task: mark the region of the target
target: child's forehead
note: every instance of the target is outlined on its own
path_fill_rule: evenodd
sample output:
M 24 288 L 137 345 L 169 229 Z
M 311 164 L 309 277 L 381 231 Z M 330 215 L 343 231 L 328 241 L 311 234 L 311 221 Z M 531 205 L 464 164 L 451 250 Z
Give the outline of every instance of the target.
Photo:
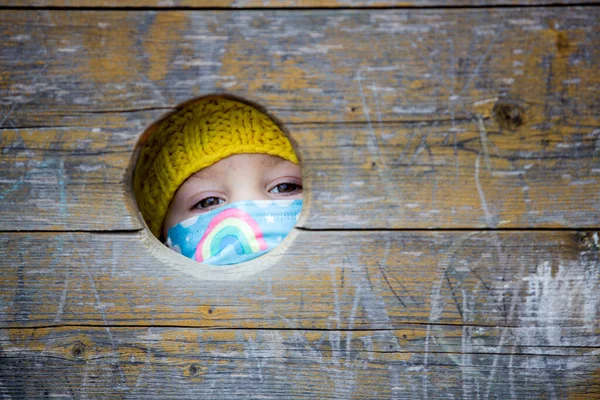
M 238 154 L 227 157 L 213 164 L 194 173 L 191 177 L 205 179 L 215 177 L 227 171 L 240 168 L 241 169 L 270 167 L 275 166 L 281 163 L 286 163 L 285 159 L 279 157 L 266 154 L 245 154 Z

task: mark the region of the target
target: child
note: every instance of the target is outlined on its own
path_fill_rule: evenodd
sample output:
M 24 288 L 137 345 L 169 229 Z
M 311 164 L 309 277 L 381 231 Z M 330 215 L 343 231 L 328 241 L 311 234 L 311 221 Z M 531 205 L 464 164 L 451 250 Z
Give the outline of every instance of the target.
M 302 206 L 302 176 L 296 155 L 289 140 L 274 121 L 255 107 L 230 97 L 212 95 L 187 103 L 149 128 L 140 141 L 142 146 L 134 174 L 134 190 L 140 210 L 151 232 L 168 246 L 189 258 L 212 265 L 234 264 L 252 259 L 266 253 L 276 246 L 294 227 Z

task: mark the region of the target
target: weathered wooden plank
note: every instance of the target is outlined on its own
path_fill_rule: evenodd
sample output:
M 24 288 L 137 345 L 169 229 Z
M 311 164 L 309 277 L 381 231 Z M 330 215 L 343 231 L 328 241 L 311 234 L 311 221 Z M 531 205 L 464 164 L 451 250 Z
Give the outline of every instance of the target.
M 456 337 L 434 338 L 428 343 L 423 335 L 424 326 L 413 329 L 373 331 L 215 330 L 171 328 L 129 328 L 75 327 L 38 329 L 0 330 L 0 394 L 14 398 L 90 397 L 115 398 L 153 397 L 168 398 L 318 398 L 322 399 L 375 398 L 421 399 L 426 398 L 564 398 L 581 395 L 592 397 L 600 394 L 600 383 L 597 378 L 600 367 L 599 348 L 561 348 L 569 354 L 554 355 L 552 350 L 540 346 L 533 354 L 522 348 L 512 347 L 503 352 L 490 351 L 486 344 L 489 338 L 477 338 L 472 328 L 466 326 Z
M 291 126 L 291 135 L 298 145 L 305 176 L 305 211 L 299 226 L 310 228 L 478 228 L 592 227 L 600 226 L 600 137 L 597 133 L 582 135 L 577 127 L 564 127 L 561 133 L 549 135 L 544 139 L 495 132 L 483 138 L 478 131 L 466 130 L 449 135 L 450 123 L 426 127 L 416 124 L 389 123 L 378 127 L 374 136 L 367 126 L 326 124 Z M 0 230 L 95 230 L 138 229 L 142 227 L 131 189 L 131 158 L 139 132 L 138 128 L 158 117 L 160 112 L 129 113 L 128 118 L 98 116 L 81 122 L 90 126 L 57 128 L 6 130 L 0 132 L 0 176 Z
M 253 0 L 131 0 L 124 1 L 114 0 L 3 0 L 2 5 L 7 6 L 32 7 L 68 7 L 72 8 L 83 7 L 103 7 L 122 8 L 141 7 L 164 8 L 189 7 L 200 8 L 230 8 L 234 9 L 241 8 L 286 8 L 337 7 L 352 8 L 375 7 L 392 7 L 473 6 L 478 7 L 512 5 L 521 5 L 525 6 L 540 5 L 573 4 L 581 3 L 581 0 L 454 0 L 450 1 L 438 0 L 414 0 L 410 1 L 390 0 Z
M 94 230 L 137 229 L 142 228 L 131 187 L 131 179 L 128 170 L 137 135 L 130 130 L 126 135 L 120 131 L 120 125 L 110 126 L 103 116 L 102 128 L 92 127 L 82 127 L 0 131 L 0 146 L 2 150 L 0 157 L 0 225 L 2 230 L 17 230 L 54 229 L 73 230 L 90 229 Z
M 0 90 L 3 107 L 2 126 L 2 229 L 139 229 L 125 171 L 136 136 L 166 109 L 191 96 L 225 89 L 261 102 L 287 123 L 304 159 L 309 190 L 303 226 L 311 228 L 354 228 L 595 227 L 600 223 L 598 181 L 600 174 L 598 113 L 600 102 L 595 64 L 598 59 L 597 8 L 589 8 L 506 10 L 343 12 L 314 11 L 289 14 L 266 12 L 258 14 L 199 12 L 150 13 L 4 12 L 0 18 L 11 23 L 11 33 L 3 32 Z M 122 111 L 159 107 L 148 113 Z
M 490 118 L 495 101 L 502 96 L 513 102 L 496 110 L 504 130 L 515 128 L 520 135 L 531 136 L 559 132 L 564 125 L 580 126 L 584 130 L 598 125 L 598 87 L 600 79 L 595 72 L 600 45 L 597 33 L 600 9 L 596 7 L 510 9 L 341 11 L 315 10 L 290 13 L 274 11 L 249 12 L 127 12 L 5 11 L 0 16 L 3 26 L 11 27 L 0 33 L 3 45 L 0 62 L 3 74 L 0 86 L 4 127 L 63 126 L 73 114 L 171 106 L 203 93 L 225 90 L 255 100 L 273 110 L 285 122 L 336 122 L 369 121 L 375 128 L 380 121 L 414 120 L 428 122 L 453 121 L 454 130 L 477 127 L 477 117 Z M 491 131 L 500 129 L 496 122 Z
M 295 232 L 280 252 L 263 257 L 248 266 L 210 268 L 190 261 L 188 270 L 183 258 L 144 234 L 42 233 L 5 233 L 0 236 L 3 264 L 0 274 L 0 320 L 3 327 L 36 327 L 61 324 L 180 326 L 208 328 L 338 329 L 394 329 L 398 324 L 419 323 L 524 328 L 522 336 L 503 340 L 551 345 L 574 343 L 581 346 L 599 346 L 600 274 L 598 249 L 581 253 L 578 240 L 573 232 L 327 232 Z M 526 336 L 529 328 L 540 331 L 533 337 Z M 507 333 L 501 328 L 496 334 L 503 336 Z
M 467 129 L 452 134 L 452 123 L 440 123 L 427 127 L 417 124 L 381 125 L 374 131 L 364 126 L 340 127 L 296 127 L 296 135 L 303 158 L 308 190 L 305 219 L 299 225 L 310 228 L 482 228 L 594 227 L 600 224 L 600 132 L 582 137 L 579 127 L 564 127 L 559 135 L 546 135 L 544 139 L 490 131 L 482 123 L 481 130 Z
M 478 227 L 597 226 L 598 145 L 597 7 L 577 9 L 506 10 L 387 12 L 214 13 L 3 13 L 0 58 L 1 137 L 3 153 L 0 160 L 1 229 L 140 229 L 128 188 L 130 154 L 137 135 L 163 110 L 192 95 L 229 89 L 267 105 L 288 123 L 302 155 L 309 188 L 304 228 L 404 227 Z M 461 398 L 598 397 L 600 390 L 599 249 L 582 251 L 572 231 L 485 232 L 296 232 L 285 252 L 271 255 L 247 268 L 256 274 L 244 277 L 240 270 L 183 269 L 182 261 L 166 261 L 163 247 L 152 249 L 146 233 L 5 233 L 0 236 L 0 395 L 20 398 L 79 397 L 243 398 L 258 397 L 339 398 Z M 359 204 L 362 214 L 350 215 L 349 205 Z M 403 182 L 389 191 L 389 182 Z

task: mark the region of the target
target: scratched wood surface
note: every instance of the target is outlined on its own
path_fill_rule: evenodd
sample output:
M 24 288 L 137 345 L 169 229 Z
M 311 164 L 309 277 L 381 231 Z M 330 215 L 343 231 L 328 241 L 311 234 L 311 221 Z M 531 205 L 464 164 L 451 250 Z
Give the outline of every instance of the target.
M 293 125 L 293 131 L 303 162 L 306 192 L 304 216 L 299 226 L 310 228 L 426 228 L 449 227 L 467 228 L 488 227 L 516 228 L 551 227 L 595 227 L 600 223 L 600 194 L 597 189 L 600 184 L 600 137 L 598 133 L 583 135 L 574 127 L 547 138 L 552 145 L 544 147 L 538 138 L 517 138 L 514 134 L 485 136 L 473 131 L 428 136 L 428 129 L 410 124 L 391 123 L 377 129 L 378 139 L 374 139 L 364 127 L 323 124 Z M 4 129 L 0 139 L 4 154 L 1 159 L 3 212 L 0 216 L 0 230 L 36 230 L 134 229 L 142 227 L 130 189 L 130 158 L 140 132 L 139 127 L 158 116 L 156 112 L 129 113 L 125 128 L 120 117 L 114 122 L 104 116 L 88 118 L 83 127 Z
M 190 280 L 188 275 L 164 265 L 156 255 L 147 249 L 139 233 L 6 233 L 1 236 L 2 249 L 19 248 L 5 255 L 1 281 L 12 288 L 0 294 L 4 306 L 0 314 L 3 328 L 46 326 L 59 323 L 193 326 L 203 328 L 288 328 L 287 321 L 300 329 L 380 329 L 393 327 L 398 323 L 418 323 L 469 324 L 487 326 L 549 325 L 570 328 L 586 327 L 592 335 L 598 331 L 598 254 L 582 254 L 575 232 L 426 232 L 301 232 L 276 265 L 249 278 L 224 283 L 226 291 L 214 282 Z
M 2 127 L 66 126 L 82 123 L 75 118 L 101 112 L 108 118 L 126 118 L 128 110 L 169 109 L 193 96 L 216 91 L 229 91 L 261 103 L 287 123 L 323 122 L 377 124 L 392 121 L 434 123 L 454 122 L 454 130 L 479 130 L 473 118 L 481 115 L 491 130 L 498 133 L 516 132 L 526 136 L 544 136 L 570 126 L 585 128 L 598 124 L 598 104 L 596 64 L 598 57 L 598 7 L 562 7 L 554 8 L 439 10 L 403 10 L 233 11 L 177 12 L 135 11 L 5 11 L 0 14 L 2 25 L 10 28 L 1 31 L 3 50 L 0 61 L 3 73 L 0 89 L 3 94 Z
M 14 399 L 47 398 L 286 398 L 503 399 L 507 398 L 592 399 L 600 397 L 600 252 L 595 234 L 600 222 L 600 126 L 598 7 L 487 8 L 499 4 L 548 4 L 544 2 L 459 1 L 451 5 L 478 6 L 465 9 L 434 9 L 441 1 L 384 2 L 362 1 L 350 6 L 399 6 L 405 10 L 311 10 L 315 2 L 210 2 L 210 7 L 301 7 L 307 10 L 269 10 L 177 11 L 186 1 L 80 2 L 5 2 L 1 5 L 85 7 L 170 7 L 170 11 L 66 10 L 3 10 L 0 14 L 0 347 L 0 397 Z M 132 152 L 143 129 L 183 100 L 209 92 L 229 92 L 254 100 L 270 109 L 286 125 L 302 159 L 306 183 L 306 205 L 298 228 L 284 245 L 251 266 L 253 275 L 200 268 L 191 271 L 143 230 L 130 189 Z M 329 1 L 318 6 L 349 6 L 345 3 Z
M 416 0 L 410 1 L 388 0 L 128 0 L 124 1 L 120 0 L 3 0 L 0 4 L 6 6 L 31 7 L 67 7 L 71 8 L 84 7 L 94 7 L 129 8 L 134 7 L 167 8 L 189 7 L 197 8 L 305 8 L 324 7 L 328 8 L 399 7 L 472 6 L 476 7 L 516 5 L 528 6 L 533 5 L 577 4 L 582 2 L 578 0 L 454 0 L 450 1 L 444 0 Z M 593 3 L 598 2 L 595 0 L 587 3 Z
M 381 11 L 224 12 L 40 12 L 6 11 L 0 17 L 12 27 L 2 33 L 2 122 L 1 195 L 5 203 L 0 219 L 0 230 L 91 230 L 141 228 L 129 190 L 128 162 L 139 133 L 162 113 L 192 96 L 218 91 L 232 92 L 262 103 L 286 123 L 302 157 L 307 189 L 307 206 L 300 226 L 311 228 L 485 228 L 594 227 L 600 225 L 600 124 L 598 7 L 529 9 Z
M 519 398 L 593 399 L 600 395 L 600 385 L 594 381 L 593 365 L 598 363 L 598 355 L 586 355 L 591 349 L 575 348 L 567 354 L 540 355 L 535 347 L 533 353 L 514 354 L 510 353 L 487 354 L 475 353 L 485 346 L 473 335 L 474 346 L 463 343 L 476 329 L 467 328 L 443 345 L 432 343 L 427 354 L 422 351 L 425 344 L 423 328 L 408 327 L 404 330 L 352 331 L 209 330 L 170 328 L 110 328 L 83 327 L 78 329 L 25 329 L 0 333 L 1 356 L 5 362 L 0 378 L 11 385 L 0 386 L 0 393 L 8 398 L 42 399 L 55 397 L 74 398 L 179 398 L 226 399 L 269 398 L 343 399 L 356 398 L 376 399 Z
M 4 368 L 0 374 L 5 393 L 28 397 L 47 392 L 55 396 L 70 392 L 95 397 L 106 391 L 134 398 L 161 388 L 161 396 L 202 395 L 210 398 L 248 395 L 239 388 L 252 387 L 269 397 L 372 398 L 374 390 L 385 398 L 445 398 L 449 392 L 456 398 L 518 398 L 542 396 L 565 399 L 568 395 L 600 393 L 600 346 L 599 305 L 600 256 L 596 250 L 583 250 L 574 232 L 523 231 L 519 232 L 302 232 L 275 266 L 251 278 L 222 285 L 193 279 L 163 264 L 142 244 L 141 233 L 4 233 L 0 238 L 1 247 L 20 249 L 6 254 L 0 281 L 11 289 L 1 291 L 0 340 Z

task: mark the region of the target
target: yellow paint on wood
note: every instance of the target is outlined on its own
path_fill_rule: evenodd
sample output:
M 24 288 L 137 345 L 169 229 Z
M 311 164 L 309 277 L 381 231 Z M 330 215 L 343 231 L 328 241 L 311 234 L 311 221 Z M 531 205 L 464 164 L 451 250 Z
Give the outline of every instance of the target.
M 154 82 L 163 80 L 167 74 L 172 68 L 173 58 L 179 43 L 183 40 L 181 33 L 185 31 L 188 19 L 186 15 L 181 13 L 158 13 L 152 23 L 146 36 L 143 38 L 144 42 L 143 47 L 147 55 L 147 59 L 149 64 L 147 75 L 150 81 Z
M 130 49 L 136 48 L 137 26 L 126 13 L 104 20 L 101 15 L 91 14 L 68 13 L 70 14 L 57 14 L 58 20 L 54 22 L 66 26 L 73 24 L 81 24 L 89 29 L 88 33 L 82 36 L 80 44 L 85 51 L 84 56 L 79 60 L 80 64 L 79 69 L 80 73 L 88 79 L 92 79 L 99 84 L 109 85 L 111 93 L 124 96 L 127 92 L 124 86 L 122 88 L 118 86 L 136 79 L 137 71 L 141 70 L 140 57 Z
M 518 231 L 522 228 L 553 227 L 579 228 L 597 226 L 597 114 L 589 107 L 596 103 L 594 8 L 532 8 L 524 9 L 329 12 L 322 10 L 288 14 L 277 12 L 123 12 L 6 11 L 0 18 L 12 28 L 3 32 L 0 80 L 2 125 L 0 161 L 3 229 L 11 230 L 0 237 L 5 265 L 0 272 L 3 329 L 0 334 L 3 380 L 32 398 L 78 396 L 135 397 L 147 389 L 158 397 L 193 397 L 215 381 L 238 396 L 232 378 L 244 380 L 257 397 L 281 389 L 281 382 L 294 388 L 293 394 L 324 398 L 429 397 L 442 393 L 466 398 L 543 396 L 589 398 L 598 392 L 598 254 L 582 248 L 571 231 Z M 129 188 L 129 160 L 139 133 L 160 114 L 142 109 L 169 107 L 189 97 L 213 89 L 237 92 L 263 104 L 289 125 L 305 164 L 307 211 L 295 242 L 275 265 L 242 282 L 207 282 L 186 277 L 150 252 L 140 228 Z M 397 228 L 513 228 L 508 232 L 396 232 Z M 39 229 L 61 230 L 66 232 L 13 232 Z M 310 228 L 343 229 L 317 233 Z

